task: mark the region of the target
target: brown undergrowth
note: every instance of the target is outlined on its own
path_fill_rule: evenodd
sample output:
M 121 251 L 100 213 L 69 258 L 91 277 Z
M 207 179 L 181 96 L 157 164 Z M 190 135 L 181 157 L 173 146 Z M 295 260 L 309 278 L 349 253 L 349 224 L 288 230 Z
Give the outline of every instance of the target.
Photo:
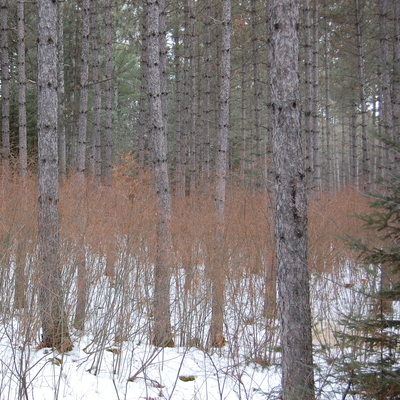
M 61 264 L 65 274 L 67 314 L 73 315 L 76 304 L 76 270 L 79 260 L 85 259 L 87 271 L 87 314 L 92 322 L 86 328 L 99 338 L 105 330 L 117 343 L 138 334 L 144 340 L 151 336 L 151 303 L 153 278 L 152 271 L 156 249 L 156 200 L 151 180 L 146 176 L 141 184 L 136 178 L 121 176 L 115 177 L 112 187 L 104 187 L 88 177 L 83 187 L 73 178 L 63 178 L 60 184 Z M 179 336 L 178 344 L 199 343 L 200 347 L 207 343 L 210 303 L 209 267 L 217 252 L 222 261 L 220 268 L 226 279 L 226 303 L 236 322 L 235 327 L 226 327 L 231 344 L 240 337 L 249 341 L 253 359 L 266 356 L 259 351 L 271 337 L 264 333 L 257 337 L 256 326 L 265 326 L 265 317 L 275 316 L 275 268 L 273 214 L 268 194 L 257 194 L 240 187 L 232 187 L 227 196 L 225 237 L 222 245 L 217 248 L 215 239 L 214 206 L 212 194 L 201 189 L 196 196 L 179 199 L 173 193 L 171 229 L 173 242 L 171 265 L 173 295 L 174 335 Z M 36 176 L 29 176 L 24 185 L 16 178 L 2 185 L 0 195 L 0 258 L 0 303 L 1 319 L 23 309 L 32 316 L 37 316 L 35 283 L 36 279 Z M 318 199 L 309 201 L 309 260 L 311 273 L 328 273 L 345 259 L 356 259 L 340 237 L 360 237 L 364 235 L 357 220 L 351 216 L 368 211 L 367 199 L 353 187 L 334 194 L 321 194 Z M 139 320 L 125 323 L 135 313 Z M 37 320 L 31 322 L 36 327 L 31 332 L 38 332 Z M 99 284 L 104 293 L 93 289 Z

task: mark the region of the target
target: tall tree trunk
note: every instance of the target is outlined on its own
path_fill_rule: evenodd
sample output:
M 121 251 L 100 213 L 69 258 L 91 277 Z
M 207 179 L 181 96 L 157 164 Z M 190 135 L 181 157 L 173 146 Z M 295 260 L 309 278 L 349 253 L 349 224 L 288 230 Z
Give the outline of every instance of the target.
M 144 2 L 141 20 L 142 21 L 141 36 L 142 43 L 141 44 L 141 58 L 140 62 L 141 72 L 141 81 L 140 94 L 139 107 L 138 130 L 138 151 L 139 173 L 139 182 L 142 183 L 145 169 L 145 138 L 147 136 L 148 127 L 147 88 L 147 47 L 146 36 L 147 38 L 146 29 L 146 13 L 145 4 Z
M 22 181 L 25 181 L 27 173 L 27 137 L 26 102 L 26 83 L 25 60 L 25 23 L 24 6 L 25 0 L 18 0 L 17 5 L 17 16 L 18 46 L 18 83 L 19 89 L 18 91 L 19 95 L 18 99 L 19 121 L 19 154 L 20 174 Z
M 89 68 L 89 44 L 90 22 L 90 4 L 89 0 L 82 0 L 82 13 L 81 17 L 82 21 L 82 35 L 81 62 L 80 85 L 80 98 L 78 132 L 78 149 L 77 170 L 80 181 L 83 182 L 86 169 L 87 120 L 88 108 L 88 90 Z
M 270 0 L 269 43 L 269 59 L 271 67 L 269 84 L 271 93 L 270 114 L 272 129 L 272 143 L 275 179 L 275 230 L 277 257 L 279 299 L 278 303 L 281 328 L 282 370 L 282 399 L 314 399 L 314 383 L 312 349 L 311 321 L 307 251 L 307 226 L 306 181 L 301 148 L 300 99 L 298 71 L 299 44 L 298 33 L 299 9 L 297 0 Z
M 353 185 L 358 186 L 358 168 L 357 145 L 357 103 L 353 102 L 351 107 L 350 124 L 350 132 L 349 165 L 350 183 Z
M 197 185 L 197 127 L 196 123 L 197 117 L 197 110 L 198 106 L 197 103 L 196 80 L 196 40 L 195 21 L 196 23 L 195 14 L 195 5 L 193 0 L 188 0 L 189 16 L 189 61 L 190 69 L 189 76 L 190 86 L 189 90 L 190 100 L 190 147 L 190 192 L 193 201 Z
M 10 156 L 10 79 L 9 50 L 8 27 L 8 0 L 1 0 L 0 20 L 1 30 L 1 88 L 2 110 L 2 166 L 4 177 L 7 177 L 9 172 Z
M 149 119 L 149 125 L 153 148 L 152 160 L 155 179 L 155 187 L 157 195 L 157 209 L 158 213 L 157 230 L 157 251 L 155 269 L 154 308 L 154 328 L 153 345 L 171 348 L 174 344 L 171 333 L 170 316 L 170 270 L 171 234 L 170 229 L 171 207 L 170 190 L 168 176 L 167 153 L 167 140 L 163 116 L 161 94 L 160 39 L 159 17 L 161 12 L 158 0 L 147 0 L 147 8 L 146 22 L 147 30 L 148 66 Z
M 312 117 L 313 95 L 312 70 L 313 66 L 312 51 L 312 36 L 311 15 L 310 0 L 304 0 L 304 27 L 305 49 L 304 61 L 305 67 L 305 83 L 304 81 L 305 88 L 304 111 L 305 159 L 305 165 L 307 181 L 308 186 L 312 183 L 312 172 L 313 168 L 312 161 Z
M 59 86 L 58 90 L 59 108 L 58 124 L 59 168 L 60 174 L 66 176 L 67 166 L 66 130 L 65 105 L 65 87 L 64 64 L 64 2 L 60 2 L 58 9 L 58 58 L 58 78 Z
M 39 180 L 38 201 L 38 259 L 40 267 L 40 309 L 42 321 L 42 346 L 49 347 L 54 347 L 62 351 L 68 351 L 72 349 L 72 345 L 68 332 L 67 321 L 64 310 L 64 294 L 62 290 L 61 269 L 59 255 L 59 225 L 58 164 L 57 131 L 58 101 L 57 90 L 58 86 L 57 75 L 57 1 L 51 0 L 38 0 L 39 13 L 38 30 L 38 176 Z
M 90 11 L 90 0 L 82 0 L 82 38 L 81 61 L 80 94 L 79 121 L 78 144 L 78 156 L 77 163 L 78 183 L 80 186 L 78 203 L 83 206 L 83 195 L 86 170 L 87 125 L 88 103 L 89 58 Z M 86 315 L 87 301 L 87 274 L 85 248 L 85 222 L 79 217 L 78 210 L 76 210 L 79 223 L 79 241 L 77 247 L 77 267 L 78 271 L 77 282 L 77 301 L 74 322 L 75 327 L 80 330 L 84 330 L 84 323 Z
M 211 112 L 211 39 L 211 7 L 210 0 L 205 0 L 205 13 L 206 17 L 205 22 L 205 53 L 204 88 L 204 126 L 203 155 L 204 153 L 203 161 L 205 184 L 205 190 L 209 193 L 211 186 L 211 161 L 210 148 L 211 143 L 210 134 Z
M 394 27 L 393 50 L 393 63 L 394 69 L 392 85 L 393 89 L 392 100 L 394 136 L 396 141 L 400 141 L 400 6 L 399 1 L 393 0 L 393 19 Z M 395 160 L 397 167 L 399 164 L 399 156 L 397 153 Z
M 240 176 L 242 185 L 246 184 L 245 183 L 246 157 L 246 143 L 247 121 L 247 109 L 246 96 L 247 92 L 246 75 L 246 46 L 242 46 L 242 54 L 241 77 L 241 146 L 240 169 Z
M 362 11 L 363 5 L 360 5 L 360 0 L 354 0 L 355 2 L 356 35 L 357 39 L 358 59 L 359 81 L 361 117 L 361 129 L 362 151 L 362 184 L 365 191 L 369 191 L 371 180 L 370 167 L 369 146 L 367 128 L 367 115 L 366 94 L 365 61 L 365 57 L 363 28 L 362 24 L 363 18 Z
M 379 12 L 380 38 L 381 73 L 382 91 L 382 119 L 383 135 L 393 139 L 393 115 L 391 93 L 391 87 L 390 76 L 391 70 L 389 60 L 389 45 L 387 24 L 388 20 L 387 0 L 378 0 Z M 386 168 L 390 170 L 394 167 L 392 166 L 393 159 L 392 154 L 389 152 L 385 158 L 386 162 Z
M 256 177 L 255 186 L 257 191 L 262 192 L 264 185 L 263 168 L 262 145 L 261 122 L 261 91 L 259 67 L 259 48 L 257 12 L 257 7 L 256 0 L 251 0 L 251 13 L 252 35 L 252 51 L 253 73 L 254 104 L 254 128 L 255 136 L 254 134 L 255 151 L 256 173 Z
M 91 0 L 91 36 L 92 48 L 93 70 L 93 105 L 94 111 L 91 143 L 92 147 L 92 154 L 91 171 L 95 178 L 96 183 L 99 185 L 101 182 L 101 131 L 100 127 L 101 117 L 101 89 L 99 76 L 99 72 L 101 60 L 99 46 L 99 32 L 98 28 L 99 20 L 99 8 L 95 6 L 98 2 L 98 0 Z
M 112 180 L 112 162 L 113 140 L 113 126 L 112 113 L 113 109 L 112 98 L 112 28 L 112 12 L 111 7 L 112 3 L 111 0 L 106 0 L 105 5 L 105 78 L 106 82 L 105 95 L 105 155 L 104 178 L 104 182 L 107 186 L 111 186 Z
M 324 19 L 325 23 L 324 32 L 324 59 L 325 63 L 324 67 L 325 77 L 325 123 L 326 145 L 326 175 L 324 180 L 326 183 L 326 188 L 330 193 L 333 188 L 333 176 L 332 153 L 331 127 L 330 124 L 330 113 L 331 109 L 330 104 L 331 101 L 330 96 L 330 56 L 329 52 L 330 44 L 328 36 L 328 29 L 327 6 L 327 0 L 324 0 Z
M 319 35 L 319 0 L 314 0 L 314 6 L 313 13 L 314 17 L 313 30 L 313 66 L 312 70 L 313 92 L 312 119 L 312 154 L 313 176 L 313 184 L 314 190 L 319 191 L 321 187 L 321 174 L 320 159 L 319 136 L 319 46 L 320 42 Z
M 226 268 L 222 250 L 224 245 L 225 235 L 225 214 L 226 192 L 227 168 L 228 143 L 230 116 L 230 88 L 231 66 L 231 0 L 223 0 L 222 5 L 222 31 L 221 54 L 220 84 L 219 97 L 219 120 L 217 136 L 217 152 L 215 182 L 216 186 L 215 193 L 216 226 L 215 253 L 212 267 L 212 313 L 209 342 L 212 347 L 220 347 L 224 345 L 225 341 L 223 334 L 223 321 L 224 291 Z

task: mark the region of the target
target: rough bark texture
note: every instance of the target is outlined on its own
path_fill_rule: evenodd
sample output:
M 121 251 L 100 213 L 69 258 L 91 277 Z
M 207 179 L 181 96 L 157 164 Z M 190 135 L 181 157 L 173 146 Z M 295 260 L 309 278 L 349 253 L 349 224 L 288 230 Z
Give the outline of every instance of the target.
M 161 95 L 160 43 L 159 15 L 161 11 L 157 0 L 147 0 L 147 13 L 146 17 L 147 33 L 148 63 L 149 122 L 150 133 L 152 137 L 153 151 L 152 156 L 158 207 L 157 235 L 157 251 L 155 269 L 154 310 L 154 329 L 153 344 L 157 346 L 170 347 L 174 345 L 171 333 L 170 316 L 170 261 L 171 243 L 170 222 L 171 206 L 167 159 L 167 140 L 163 117 Z
M 214 347 L 221 347 L 225 342 L 223 335 L 223 313 L 224 295 L 225 273 L 226 273 L 221 255 L 224 239 L 227 168 L 229 125 L 230 103 L 230 84 L 231 68 L 230 61 L 231 57 L 230 53 L 231 49 L 231 0 L 223 0 L 222 5 L 222 32 L 220 82 L 219 95 L 219 116 L 217 138 L 217 151 L 215 183 L 216 181 L 215 198 L 216 220 L 215 256 L 212 267 L 212 318 L 210 330 L 210 345 Z
M 388 21 L 388 13 L 387 0 L 378 0 L 379 12 L 380 38 L 381 75 L 381 79 L 382 85 L 381 89 L 382 93 L 382 130 L 383 135 L 393 138 L 393 119 L 390 74 L 389 51 L 389 41 L 387 25 Z M 393 166 L 392 164 L 393 158 L 390 152 L 385 156 L 386 168 L 391 170 Z
M 253 74 L 254 111 L 254 132 L 255 154 L 255 167 L 256 169 L 255 186 L 256 191 L 262 192 L 264 185 L 263 168 L 264 170 L 263 161 L 262 143 L 261 124 L 261 90 L 259 66 L 259 44 L 258 33 L 257 2 L 256 0 L 251 0 L 251 13 L 252 35 L 252 52 Z
M 24 0 L 19 0 L 17 4 L 17 20 L 18 42 L 18 100 L 19 122 L 19 153 L 20 173 L 22 180 L 25 180 L 27 172 L 27 138 L 26 105 L 26 83 L 25 60 L 25 29 L 24 6 Z
M 99 74 L 100 65 L 101 61 L 99 45 L 99 8 L 95 6 L 98 0 L 91 0 L 91 34 L 92 48 L 93 70 L 93 105 L 94 111 L 92 137 L 92 172 L 95 177 L 96 183 L 100 185 L 101 179 L 101 132 L 100 128 L 101 116 L 101 90 Z
M 362 26 L 363 16 L 363 7 L 358 0 L 355 0 L 354 4 L 355 6 L 355 18 L 358 58 L 359 80 L 361 119 L 361 129 L 362 151 L 362 182 L 365 192 L 369 190 L 371 181 L 370 176 L 370 168 L 369 145 L 367 127 L 367 105 L 365 67 L 365 61 L 364 36 L 363 31 L 366 29 Z
M 89 44 L 90 22 L 90 5 L 89 0 L 83 0 L 82 5 L 82 38 L 81 61 L 80 90 L 79 122 L 78 127 L 79 128 L 78 135 L 78 148 L 77 171 L 82 181 L 86 170 L 86 152 L 87 130 L 88 99 L 89 60 Z
M 321 186 L 321 177 L 319 139 L 319 42 L 320 44 L 319 35 L 319 1 L 315 0 L 313 12 L 314 17 L 313 26 L 313 64 L 312 71 L 313 93 L 312 118 L 312 158 L 313 180 L 313 186 L 315 191 L 319 190 Z
M 64 3 L 60 3 L 58 11 L 58 80 L 59 84 L 58 91 L 59 106 L 58 119 L 58 142 L 59 150 L 58 148 L 59 156 L 59 170 L 62 175 L 65 175 L 67 170 L 67 151 L 65 119 L 65 88 L 64 65 Z
M 39 0 L 38 57 L 38 174 L 39 180 L 38 203 L 38 261 L 40 269 L 40 306 L 42 322 L 42 346 L 57 348 L 62 351 L 68 351 L 73 347 L 69 338 L 67 323 L 63 308 L 63 297 L 61 275 L 61 270 L 59 262 L 59 224 L 58 165 L 57 124 L 58 102 L 57 89 L 58 85 L 57 76 L 57 2 L 52 0 Z
M 6 177 L 8 175 L 10 160 L 10 83 L 9 60 L 8 28 L 8 0 L 1 0 L 0 20 L 1 30 L 1 87 L 2 109 L 2 161 L 3 173 Z
M 112 116 L 112 46 L 112 23 L 111 0 L 106 0 L 105 9 L 106 16 L 105 17 L 105 36 L 106 34 L 105 42 L 105 77 L 106 81 L 105 100 L 105 154 L 104 177 L 104 181 L 106 185 L 111 186 L 112 178 L 112 153 L 113 147 L 112 143 L 113 137 L 112 127 L 113 123 Z
M 270 0 L 269 39 L 270 75 L 269 87 L 271 99 L 270 112 L 272 131 L 272 143 L 275 179 L 275 194 L 276 198 L 275 221 L 279 299 L 278 303 L 281 327 L 282 369 L 282 399 L 314 399 L 314 389 L 311 326 L 307 253 L 307 214 L 305 178 L 301 147 L 300 107 L 298 55 L 299 51 L 298 34 L 298 25 L 299 11 L 298 2 L 294 0 Z

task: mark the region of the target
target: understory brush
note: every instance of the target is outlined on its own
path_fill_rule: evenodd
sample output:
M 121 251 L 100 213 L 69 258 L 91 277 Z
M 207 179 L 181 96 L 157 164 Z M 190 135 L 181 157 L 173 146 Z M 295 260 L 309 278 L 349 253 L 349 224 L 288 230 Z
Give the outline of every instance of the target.
M 2 185 L 0 196 L 0 399 L 39 398 L 36 391 L 40 386 L 52 398 L 79 398 L 73 390 L 83 376 L 96 382 L 87 391 L 94 398 L 188 398 L 271 399 L 279 397 L 279 371 L 280 351 L 276 304 L 276 285 L 273 218 L 268 194 L 256 194 L 239 187 L 231 187 L 227 201 L 226 230 L 223 246 L 217 249 L 214 245 L 214 204 L 210 194 L 200 190 L 195 197 L 173 198 L 172 222 L 171 321 L 176 349 L 155 348 L 151 344 L 154 314 L 152 301 L 154 282 L 153 269 L 156 253 L 156 200 L 151 182 L 121 178 L 114 181 L 112 187 L 102 187 L 87 179 L 83 191 L 73 178 L 65 178 L 60 185 L 61 246 L 60 258 L 63 280 L 63 295 L 75 348 L 71 353 L 60 354 L 49 349 L 36 349 L 40 339 L 40 317 L 38 307 L 38 268 L 36 256 L 36 183 L 33 175 L 23 185 L 15 180 Z M 319 398 L 340 398 L 341 388 L 337 386 L 331 366 L 341 346 L 334 332 L 342 315 L 352 307 L 357 308 L 361 300 L 358 293 L 368 282 L 354 260 L 354 256 L 338 237 L 354 235 L 358 228 L 349 216 L 364 211 L 367 206 L 363 196 L 350 187 L 339 194 L 322 195 L 309 203 L 309 256 L 315 352 L 319 361 L 317 379 Z M 209 348 L 208 341 L 211 313 L 210 264 L 218 250 L 223 261 L 220 273 L 225 276 L 224 333 L 226 344 L 222 349 Z M 80 262 L 85 262 L 87 297 L 84 323 L 78 330 L 74 320 L 79 285 L 77 269 Z M 111 395 L 99 378 L 113 382 Z M 80 398 L 91 398 L 80 390 Z M 96 385 L 101 396 L 92 393 Z

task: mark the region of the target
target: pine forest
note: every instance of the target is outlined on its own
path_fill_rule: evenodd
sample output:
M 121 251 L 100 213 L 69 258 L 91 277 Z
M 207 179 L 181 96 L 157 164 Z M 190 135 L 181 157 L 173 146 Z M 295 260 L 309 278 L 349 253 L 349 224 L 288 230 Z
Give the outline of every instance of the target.
M 1 75 L 0 200 L 0 400 L 29 399 L 206 399 L 305 399 L 400 399 L 400 0 L 0 0 Z

